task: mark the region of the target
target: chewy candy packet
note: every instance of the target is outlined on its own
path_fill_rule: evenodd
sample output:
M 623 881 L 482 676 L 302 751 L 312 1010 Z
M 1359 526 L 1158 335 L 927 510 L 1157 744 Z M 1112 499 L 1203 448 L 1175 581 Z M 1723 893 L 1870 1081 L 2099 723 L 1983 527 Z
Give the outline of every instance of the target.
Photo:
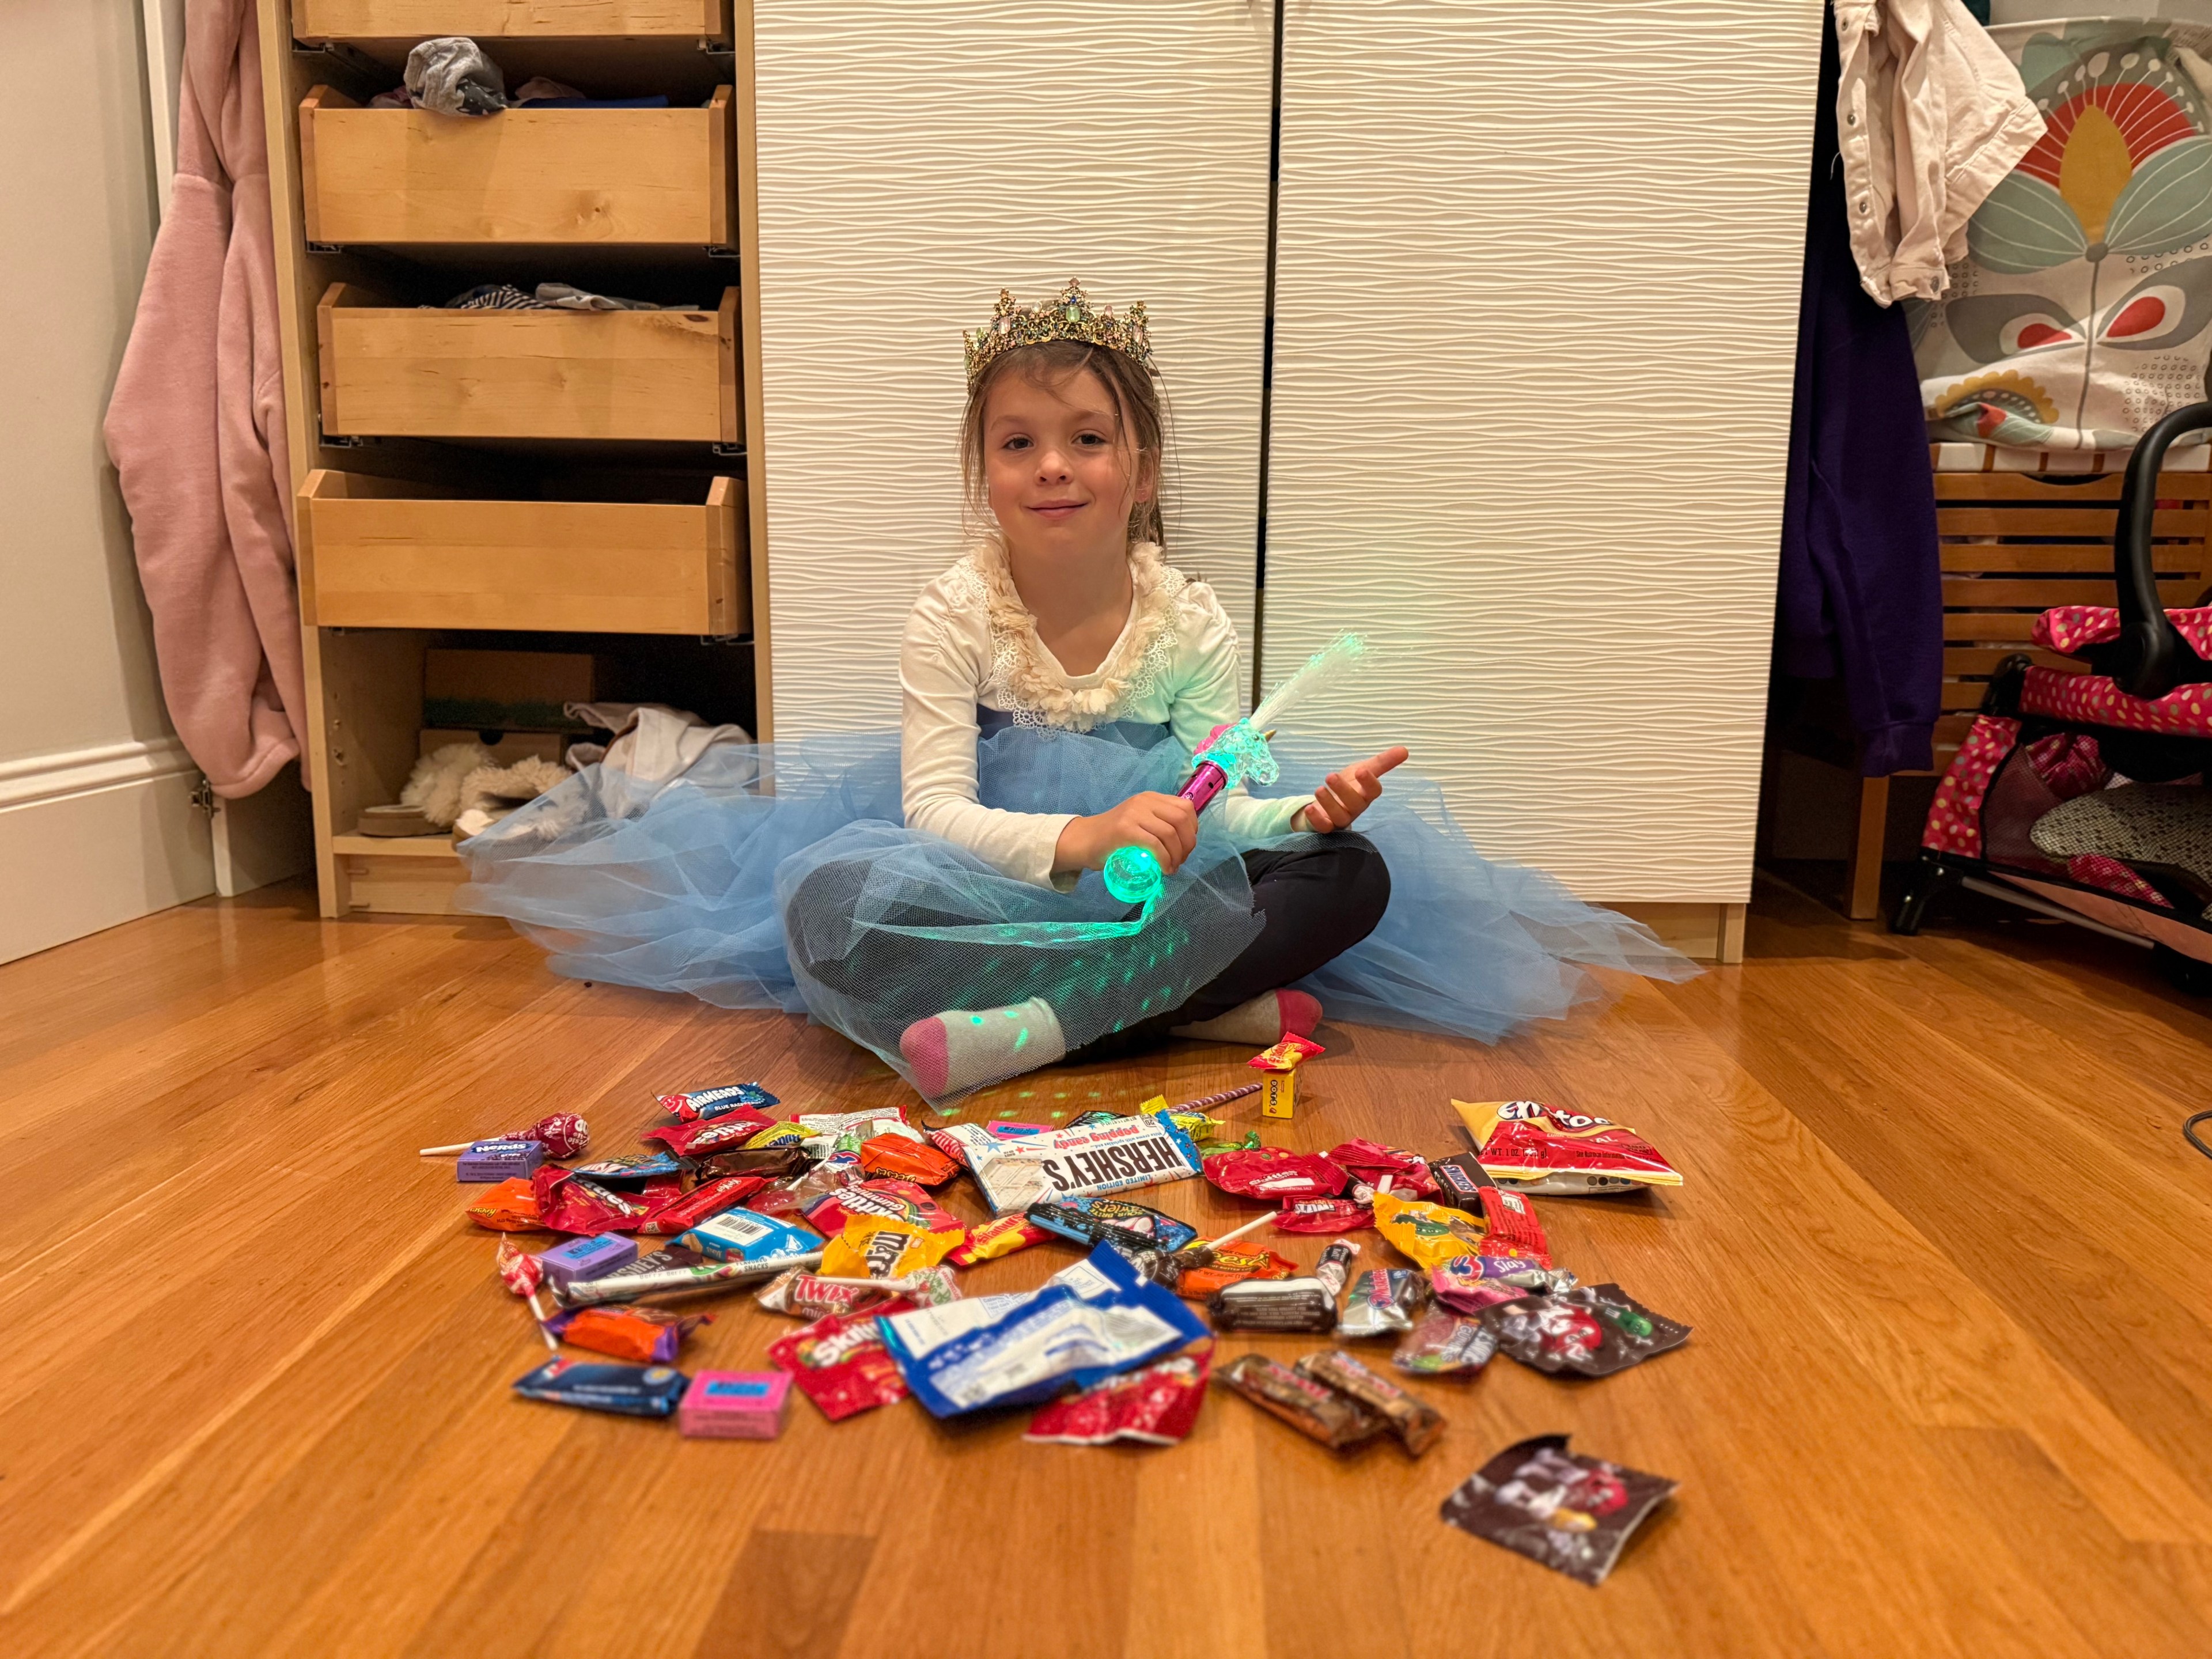
M 1598 1116 L 1569 1112 L 1529 1101 L 1473 1103 L 1451 1102 L 1470 1134 L 1485 1170 L 1496 1179 L 1512 1182 L 1520 1191 L 1540 1194 L 1582 1194 L 1633 1190 L 1643 1186 L 1681 1186 L 1683 1178 L 1651 1144 L 1635 1133 Z
M 1497 1336 L 1499 1349 L 1522 1363 L 1550 1374 L 1569 1370 L 1592 1377 L 1609 1375 L 1684 1344 L 1692 1328 L 1657 1315 L 1629 1296 L 1615 1283 L 1577 1286 L 1554 1295 L 1534 1295 L 1487 1309 L 1481 1317 Z
M 556 1357 L 513 1383 L 513 1390 L 526 1398 L 634 1416 L 664 1417 L 672 1415 L 689 1380 L 683 1373 L 664 1365 L 648 1366 L 578 1362 Z
M 538 1170 L 532 1178 L 541 1223 L 547 1230 L 582 1234 L 634 1231 L 662 1203 L 680 1193 L 680 1182 L 667 1179 L 661 1189 L 648 1182 L 647 1190 L 634 1194 L 617 1191 L 550 1164 Z
M 679 1432 L 688 1437 L 774 1439 L 781 1432 L 791 1382 L 788 1373 L 708 1370 L 696 1374 L 681 1401 L 678 1413 Z
M 516 1177 L 502 1181 L 478 1196 L 468 1207 L 466 1212 L 474 1224 L 498 1231 L 551 1231 L 540 1218 L 538 1200 L 532 1180 Z
M 1482 1322 L 1439 1310 L 1425 1316 L 1401 1341 L 1393 1353 L 1393 1365 L 1404 1371 L 1418 1376 L 1469 1376 L 1480 1371 L 1497 1350 L 1496 1335 Z
M 832 1423 L 905 1398 L 908 1393 L 897 1365 L 886 1349 L 876 1312 L 848 1315 L 828 1315 L 769 1346 L 769 1363 L 792 1376 L 793 1382 Z
M 1287 1205 L 1273 1220 L 1276 1231 L 1297 1234 L 1324 1234 L 1346 1232 L 1372 1226 L 1375 1223 L 1370 1203 L 1345 1198 L 1319 1198 L 1297 1200 Z
M 656 1097 L 658 1107 L 685 1121 L 708 1120 L 740 1110 L 761 1111 L 781 1103 L 778 1098 L 757 1083 L 725 1085 Z
M 1387 1176 L 1389 1190 L 1401 1197 L 1435 1198 L 1438 1190 L 1426 1160 L 1415 1154 L 1363 1139 L 1352 1139 L 1331 1149 L 1327 1157 L 1356 1179 L 1371 1188 L 1381 1186 Z
M 808 1224 L 827 1237 L 842 1232 L 849 1221 L 856 1216 L 895 1217 L 918 1222 L 935 1231 L 965 1232 L 965 1224 L 935 1201 L 923 1188 L 906 1180 L 885 1178 L 856 1182 L 807 1201 L 802 1211 Z
M 1578 1280 L 1571 1272 L 1510 1257 L 1468 1255 L 1456 1257 L 1436 1266 L 1430 1273 L 1431 1289 L 1440 1304 L 1468 1316 L 1480 1315 L 1485 1309 L 1536 1293 L 1555 1293 L 1573 1287 Z
M 683 1235 L 678 1242 L 714 1261 L 759 1262 L 780 1257 L 820 1252 L 824 1246 L 821 1238 L 809 1231 L 738 1207 L 712 1216 Z
M 1178 1355 L 1123 1376 L 1110 1377 L 1066 1398 L 1048 1402 L 1036 1413 L 1024 1437 L 1031 1442 L 1099 1446 L 1122 1439 L 1151 1445 L 1172 1445 L 1186 1438 L 1195 1424 L 1210 1374 L 1210 1353 Z
M 681 1315 L 657 1308 L 605 1305 L 561 1312 L 546 1323 L 546 1329 L 572 1345 L 624 1359 L 646 1364 L 666 1364 L 674 1361 L 684 1337 L 713 1317 L 708 1315 Z
M 760 1176 L 728 1176 L 705 1182 L 654 1212 L 635 1229 L 641 1235 L 678 1235 L 721 1211 L 734 1207 L 768 1185 L 767 1178 Z
M 1407 1269 L 1376 1269 L 1360 1273 L 1353 1281 L 1339 1327 L 1339 1334 L 1348 1339 L 1364 1339 L 1412 1330 L 1413 1316 L 1425 1299 L 1427 1288 L 1418 1271 Z
M 1344 1190 L 1350 1178 L 1341 1168 L 1320 1154 L 1294 1152 L 1265 1146 L 1210 1155 L 1202 1161 L 1205 1178 L 1222 1191 L 1279 1202 L 1332 1197 Z
M 545 1146 L 533 1139 L 480 1140 L 471 1144 L 460 1154 L 455 1166 L 459 1183 L 497 1183 L 511 1178 L 531 1176 L 544 1163 Z
M 1395 1248 L 1423 1267 L 1433 1268 L 1455 1257 L 1480 1252 L 1484 1231 L 1480 1221 L 1462 1211 L 1421 1200 L 1401 1200 L 1387 1193 L 1376 1193 L 1373 1201 L 1376 1227 Z
M 1158 1117 L 1115 1117 L 1094 1125 L 1002 1141 L 975 1125 L 957 1124 L 934 1133 L 933 1143 L 966 1163 L 994 1213 L 1004 1214 L 1040 1201 L 1061 1202 L 1072 1196 L 1104 1194 L 1194 1177 L 1201 1170 L 1194 1144 L 1170 1122 Z
M 965 1267 L 1014 1253 L 1043 1241 L 1049 1235 L 1022 1213 L 999 1217 L 967 1230 L 964 1242 L 954 1249 L 945 1259 L 954 1267 Z
M 653 1128 L 640 1135 L 642 1141 L 659 1144 L 678 1157 L 691 1159 L 703 1158 L 715 1153 L 739 1150 L 763 1129 L 772 1127 L 773 1121 L 762 1113 L 740 1107 L 717 1117 Z
M 1481 1189 L 1478 1196 L 1484 1227 L 1483 1254 L 1492 1256 L 1524 1259 L 1547 1267 L 1553 1264 L 1547 1237 L 1529 1199 L 1521 1193 L 1491 1185 Z
M 1630 1535 L 1656 1506 L 1676 1489 L 1676 1481 L 1568 1451 L 1569 1436 L 1550 1435 L 1521 1441 L 1496 1455 L 1446 1498 L 1440 1511 L 1444 1522 L 1595 1587 L 1613 1567 Z
M 965 1234 L 935 1231 L 916 1219 L 861 1214 L 849 1218 L 843 1231 L 826 1245 L 819 1273 L 826 1277 L 895 1278 L 933 1266 L 963 1239 Z
M 1249 1352 L 1218 1373 L 1219 1382 L 1303 1434 L 1336 1451 L 1363 1443 L 1388 1430 L 1384 1419 L 1359 1402 L 1262 1355 Z
M 1446 1423 L 1441 1414 L 1343 1351 L 1330 1349 L 1304 1356 L 1297 1363 L 1297 1372 L 1350 1398 L 1382 1419 L 1412 1455 L 1422 1455 L 1442 1435 Z

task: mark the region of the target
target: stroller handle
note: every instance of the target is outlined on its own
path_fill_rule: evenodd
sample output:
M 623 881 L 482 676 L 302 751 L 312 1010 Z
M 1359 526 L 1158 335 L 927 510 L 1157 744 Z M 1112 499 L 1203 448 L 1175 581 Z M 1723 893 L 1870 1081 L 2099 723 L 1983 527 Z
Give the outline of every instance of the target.
M 2111 678 L 2130 696 L 2150 700 L 2163 697 L 2184 679 L 2201 677 L 2188 672 L 2192 664 L 2201 672 L 2205 666 L 2166 614 L 2158 586 L 2153 554 L 2153 536 L 2160 475 L 2166 453 L 2176 439 L 2188 433 L 2212 428 L 2212 402 L 2202 402 L 2179 410 L 2157 421 L 2136 444 L 2126 466 L 2115 536 L 2113 570 L 2121 626 L 2121 637 L 2107 648 L 2103 659 L 2111 665 Z

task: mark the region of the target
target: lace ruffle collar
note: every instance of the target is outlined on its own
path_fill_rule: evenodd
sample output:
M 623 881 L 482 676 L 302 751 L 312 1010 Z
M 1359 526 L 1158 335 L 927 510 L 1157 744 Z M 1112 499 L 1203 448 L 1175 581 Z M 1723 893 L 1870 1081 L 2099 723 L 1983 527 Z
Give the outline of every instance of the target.
M 1115 719 L 1118 711 L 1153 686 L 1172 662 L 1177 637 L 1175 599 L 1188 582 L 1182 574 L 1165 563 L 1159 546 L 1149 542 L 1133 544 L 1129 555 L 1133 591 L 1131 617 L 1091 685 L 1076 687 L 1042 642 L 1032 616 L 1015 586 L 1003 544 L 994 538 L 973 549 L 966 559 L 983 599 L 994 647 L 994 664 L 984 690 L 1019 723 L 1085 731 Z

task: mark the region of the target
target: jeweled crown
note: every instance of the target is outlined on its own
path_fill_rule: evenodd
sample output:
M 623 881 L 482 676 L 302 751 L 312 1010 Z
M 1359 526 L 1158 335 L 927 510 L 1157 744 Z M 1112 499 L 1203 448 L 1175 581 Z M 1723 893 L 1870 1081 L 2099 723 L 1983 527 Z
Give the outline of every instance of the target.
M 989 325 L 964 333 L 968 384 L 971 388 L 991 362 L 1009 349 L 1059 340 L 1073 340 L 1121 352 L 1150 371 L 1152 366 L 1145 303 L 1135 302 L 1120 317 L 1110 305 L 1094 309 L 1078 281 L 1071 281 L 1055 301 L 1036 309 L 1018 306 L 1010 290 L 1002 289 Z

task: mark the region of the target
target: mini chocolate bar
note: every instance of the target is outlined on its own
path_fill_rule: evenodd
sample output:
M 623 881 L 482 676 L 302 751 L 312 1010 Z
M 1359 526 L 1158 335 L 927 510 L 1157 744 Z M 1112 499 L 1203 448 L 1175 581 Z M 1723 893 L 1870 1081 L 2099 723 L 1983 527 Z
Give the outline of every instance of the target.
M 1413 1328 L 1413 1315 L 1425 1299 L 1429 1287 L 1417 1269 L 1373 1269 L 1354 1278 L 1340 1325 L 1340 1334 L 1346 1338 L 1360 1339 L 1407 1332 Z
M 640 1251 L 633 1239 L 617 1234 L 599 1234 L 575 1238 L 540 1254 L 537 1259 L 547 1281 L 557 1286 L 603 1277 L 635 1262 Z
M 458 1158 L 457 1181 L 463 1183 L 485 1183 L 502 1182 L 514 1177 L 532 1176 L 545 1158 L 545 1147 L 539 1140 L 518 1139 L 474 1142 Z
M 1445 1204 L 1470 1212 L 1477 1212 L 1482 1188 L 1496 1185 L 1477 1157 L 1470 1153 L 1459 1153 L 1440 1159 L 1431 1160 L 1427 1169 Z
M 1352 1261 L 1358 1253 L 1360 1247 L 1356 1242 L 1340 1238 L 1327 1245 L 1312 1276 L 1328 1291 L 1333 1303 L 1341 1292 L 1348 1279 Z
M 1325 1350 L 1302 1357 L 1297 1363 L 1297 1372 L 1349 1398 L 1385 1419 L 1409 1453 L 1418 1457 L 1443 1434 L 1446 1420 L 1437 1412 L 1342 1350 Z
M 556 1307 L 569 1308 L 637 1300 L 647 1297 L 742 1285 L 773 1277 L 793 1267 L 811 1266 L 820 1261 L 819 1249 L 808 1252 L 757 1260 L 703 1261 L 693 1267 L 669 1268 L 631 1276 L 626 1272 L 556 1287 L 552 1294 Z
M 679 1430 L 684 1437 L 774 1439 L 781 1432 L 791 1383 L 790 1375 L 780 1370 L 757 1372 L 709 1370 L 697 1373 L 683 1395 L 678 1412 Z
M 1336 1451 L 1363 1443 L 1387 1430 L 1385 1420 L 1359 1402 L 1260 1354 L 1249 1352 L 1216 1374 L 1220 1382 L 1308 1437 Z
M 671 1153 L 665 1152 L 623 1154 L 570 1167 L 570 1173 L 606 1187 L 639 1186 L 656 1176 L 682 1175 L 685 1165 Z
M 1246 1330 L 1326 1333 L 1334 1330 L 1337 1321 L 1335 1298 L 1320 1280 L 1310 1277 L 1283 1280 L 1243 1279 L 1223 1287 L 1208 1300 L 1207 1310 L 1217 1331 Z
M 634 1416 L 666 1417 L 674 1413 L 689 1381 L 684 1375 L 672 1367 L 579 1362 L 556 1357 L 513 1383 L 513 1390 L 526 1398 Z

